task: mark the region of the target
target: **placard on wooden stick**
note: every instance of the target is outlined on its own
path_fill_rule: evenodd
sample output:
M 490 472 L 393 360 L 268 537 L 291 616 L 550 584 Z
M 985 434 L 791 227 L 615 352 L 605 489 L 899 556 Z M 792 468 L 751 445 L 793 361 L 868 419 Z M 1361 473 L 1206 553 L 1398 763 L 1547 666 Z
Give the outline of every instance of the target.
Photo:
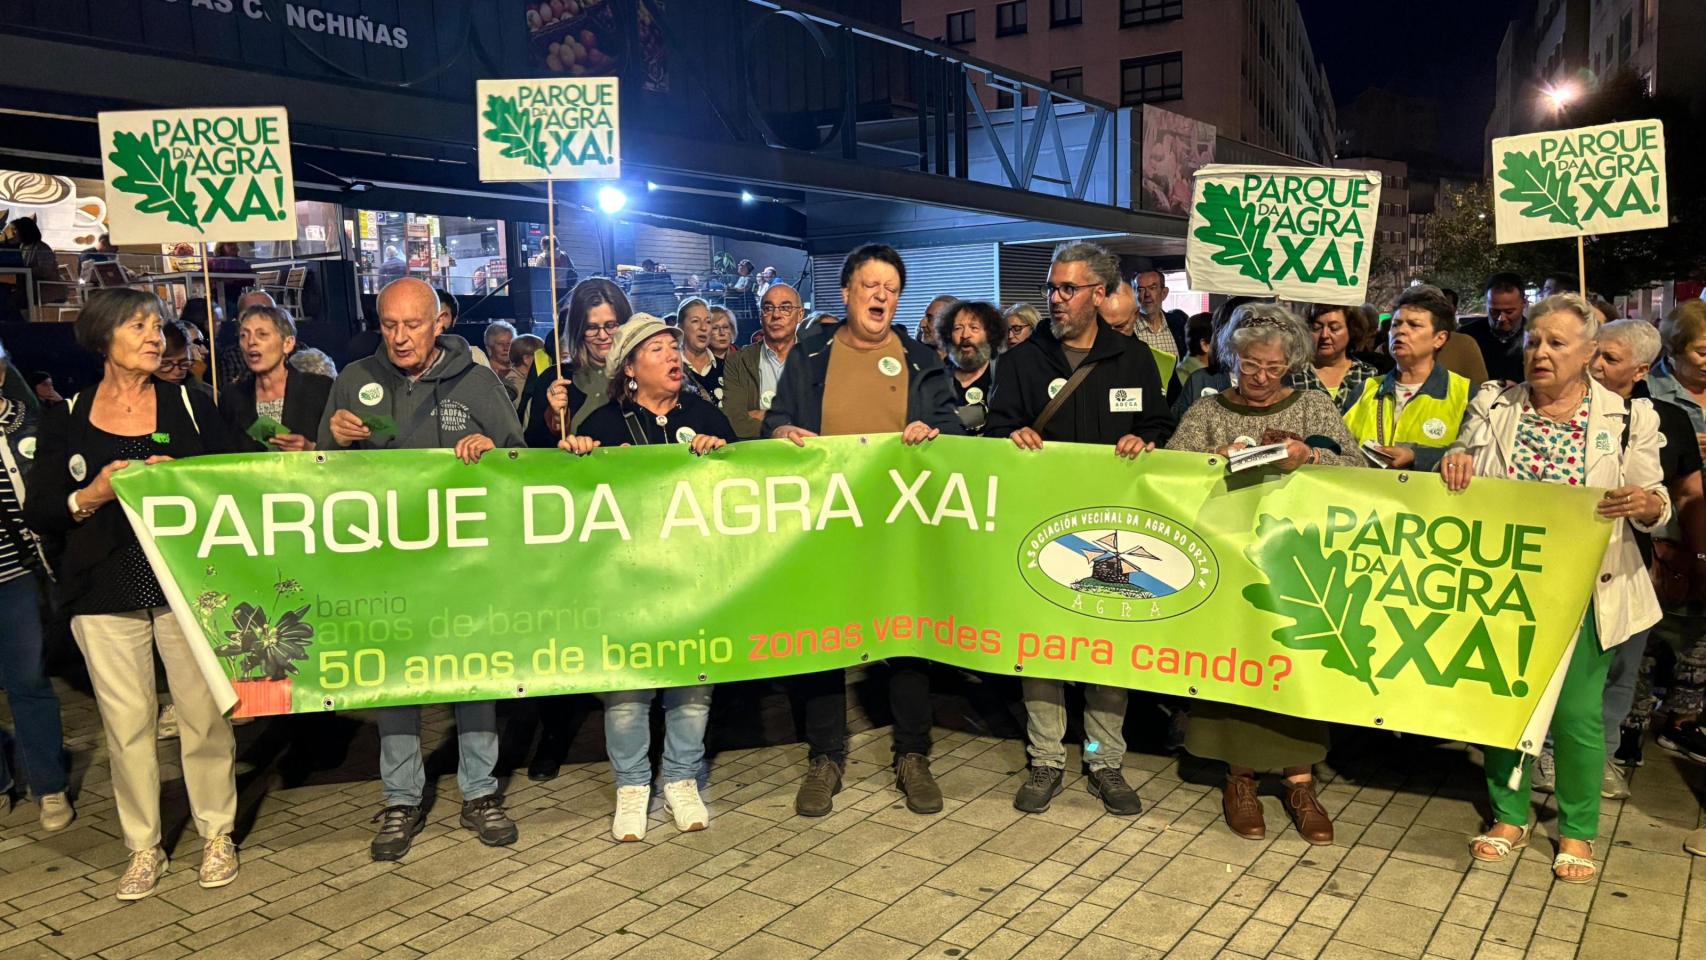
M 1495 139 L 1491 145 L 1496 175 L 1494 209 L 1497 242 L 1501 244 L 1667 227 L 1669 222 L 1664 133 L 1660 120 L 1641 120 Z
M 612 77 L 479 80 L 477 84 L 477 138 L 481 181 L 530 181 L 566 179 L 614 179 L 620 177 L 619 81 Z

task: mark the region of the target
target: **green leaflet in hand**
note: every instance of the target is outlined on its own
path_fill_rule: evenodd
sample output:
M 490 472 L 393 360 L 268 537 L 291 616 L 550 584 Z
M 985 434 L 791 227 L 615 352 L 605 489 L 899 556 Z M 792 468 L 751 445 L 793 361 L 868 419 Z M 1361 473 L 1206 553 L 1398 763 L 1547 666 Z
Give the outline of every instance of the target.
M 1570 173 L 1560 174 L 1551 166 L 1540 161 L 1538 152 L 1525 153 L 1513 151 L 1506 154 L 1498 177 L 1511 185 L 1500 191 L 1499 198 L 1528 205 L 1520 211 L 1522 216 L 1534 218 L 1547 217 L 1550 222 L 1575 226 L 1581 225 L 1577 212 L 1577 199 L 1570 191 Z
M 1257 540 L 1244 551 L 1251 563 L 1268 578 L 1268 584 L 1250 583 L 1241 593 L 1254 607 L 1291 619 L 1293 624 L 1273 630 L 1273 639 L 1291 650 L 1322 652 L 1322 666 L 1361 680 L 1378 696 L 1372 669 L 1374 628 L 1361 620 L 1373 584 L 1369 576 L 1347 577 L 1348 557 L 1343 551 L 1324 556 L 1318 528 L 1312 525 L 1299 532 L 1291 521 L 1263 514 L 1258 521 Z
M 113 180 L 113 187 L 125 193 L 134 194 L 143 198 L 136 208 L 141 213 L 165 213 L 169 221 L 192 227 L 198 232 L 203 232 L 197 210 L 197 197 L 187 186 L 188 164 L 182 161 L 174 163 L 165 149 L 156 149 L 151 137 L 119 130 L 113 137 L 113 150 L 107 157 L 125 173 Z
M 1268 217 L 1257 217 L 1255 204 L 1244 204 L 1238 190 L 1210 182 L 1204 186 L 1203 199 L 1197 208 L 1208 223 L 1194 232 L 1195 239 L 1220 248 L 1211 257 L 1212 261 L 1219 264 L 1238 267 L 1241 274 L 1272 288 L 1271 271 L 1272 250 L 1265 244 L 1272 223 Z
M 483 116 L 493 127 L 484 132 L 484 138 L 503 145 L 502 157 L 522 159 L 528 165 L 548 170 L 542 124 L 538 119 L 528 117 L 514 98 L 489 95 Z

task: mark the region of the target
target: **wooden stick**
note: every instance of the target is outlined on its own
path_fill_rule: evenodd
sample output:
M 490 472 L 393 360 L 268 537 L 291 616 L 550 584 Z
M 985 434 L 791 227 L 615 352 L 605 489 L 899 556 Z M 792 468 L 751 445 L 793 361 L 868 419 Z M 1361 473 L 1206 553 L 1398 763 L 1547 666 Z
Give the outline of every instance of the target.
M 218 402 L 219 383 L 216 362 L 217 353 L 215 316 L 210 274 L 211 242 L 204 242 L 202 262 L 204 278 L 204 294 L 206 305 L 206 314 L 208 357 L 208 368 L 214 403 Z
M 550 249 L 547 261 L 550 274 L 551 308 L 555 346 L 557 381 L 563 381 L 563 357 L 564 349 L 558 304 L 558 269 L 556 265 L 559 250 L 555 227 L 554 180 L 547 180 L 548 198 L 548 235 Z M 560 437 L 565 440 L 568 432 L 570 410 L 566 406 L 560 418 Z
M 1586 278 L 1585 261 L 1585 247 L 1583 235 L 1577 235 L 1577 250 L 1579 293 L 1584 297 L 1588 296 L 1588 287 Z

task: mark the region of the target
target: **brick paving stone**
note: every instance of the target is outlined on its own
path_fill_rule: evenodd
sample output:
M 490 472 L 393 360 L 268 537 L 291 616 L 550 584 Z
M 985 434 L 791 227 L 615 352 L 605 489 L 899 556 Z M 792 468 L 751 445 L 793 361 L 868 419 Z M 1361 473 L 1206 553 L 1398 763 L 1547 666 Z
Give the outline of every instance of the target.
M 1680 936 L 1684 902 L 1682 897 L 1630 888 L 1606 882 L 1600 882 L 1588 918 L 1589 925 L 1603 925 L 1676 939 Z
M 1274 948 L 1273 955 L 1291 958 L 1295 960 L 1314 960 L 1331 938 L 1333 932 L 1325 928 L 1303 923 L 1296 923 L 1289 927 Z
M 1440 919 L 1440 913 L 1405 904 L 1372 899 L 1358 902 L 1335 933 L 1335 940 L 1412 957 L 1421 957 Z
M 1207 910 L 1201 904 L 1169 898 L 1149 891 L 1139 891 L 1097 928 L 1097 932 L 1153 949 L 1171 950 Z
M 884 909 L 885 904 L 833 888 L 820 893 L 774 920 L 764 927 L 766 931 L 782 938 L 821 949 L 829 946 Z

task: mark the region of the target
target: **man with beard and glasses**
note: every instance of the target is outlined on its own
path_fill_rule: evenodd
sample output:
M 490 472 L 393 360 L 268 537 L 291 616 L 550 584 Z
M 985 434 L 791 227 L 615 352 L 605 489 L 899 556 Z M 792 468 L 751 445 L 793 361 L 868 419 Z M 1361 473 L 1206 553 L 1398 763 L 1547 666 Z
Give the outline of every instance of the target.
M 956 410 L 962 424 L 970 435 L 981 435 L 986 424 L 990 399 L 994 386 L 996 345 L 1003 341 L 1003 320 L 999 309 L 989 302 L 953 301 L 938 312 L 935 323 L 938 341 L 949 349 L 946 368 L 956 400 Z
M 1021 450 L 1041 451 L 1047 441 L 1108 444 L 1119 457 L 1133 458 L 1169 440 L 1175 426 L 1151 349 L 1139 339 L 1118 334 L 1097 312 L 1121 283 L 1116 258 L 1105 249 L 1092 243 L 1072 242 L 1057 248 L 1043 292 L 1049 308 L 1049 322 L 1002 357 L 985 436 L 1010 438 Z M 1138 796 L 1122 775 L 1125 741 L 1123 730 L 1128 694 L 1125 688 L 1085 684 L 1084 761 L 1089 770 L 1087 788 L 1112 814 L 1134 816 L 1142 810 Z M 1064 681 L 1027 676 L 1022 680 L 1032 770 L 1013 801 L 1017 810 L 1041 813 L 1062 790 L 1067 754 L 1063 743 L 1066 727 Z

